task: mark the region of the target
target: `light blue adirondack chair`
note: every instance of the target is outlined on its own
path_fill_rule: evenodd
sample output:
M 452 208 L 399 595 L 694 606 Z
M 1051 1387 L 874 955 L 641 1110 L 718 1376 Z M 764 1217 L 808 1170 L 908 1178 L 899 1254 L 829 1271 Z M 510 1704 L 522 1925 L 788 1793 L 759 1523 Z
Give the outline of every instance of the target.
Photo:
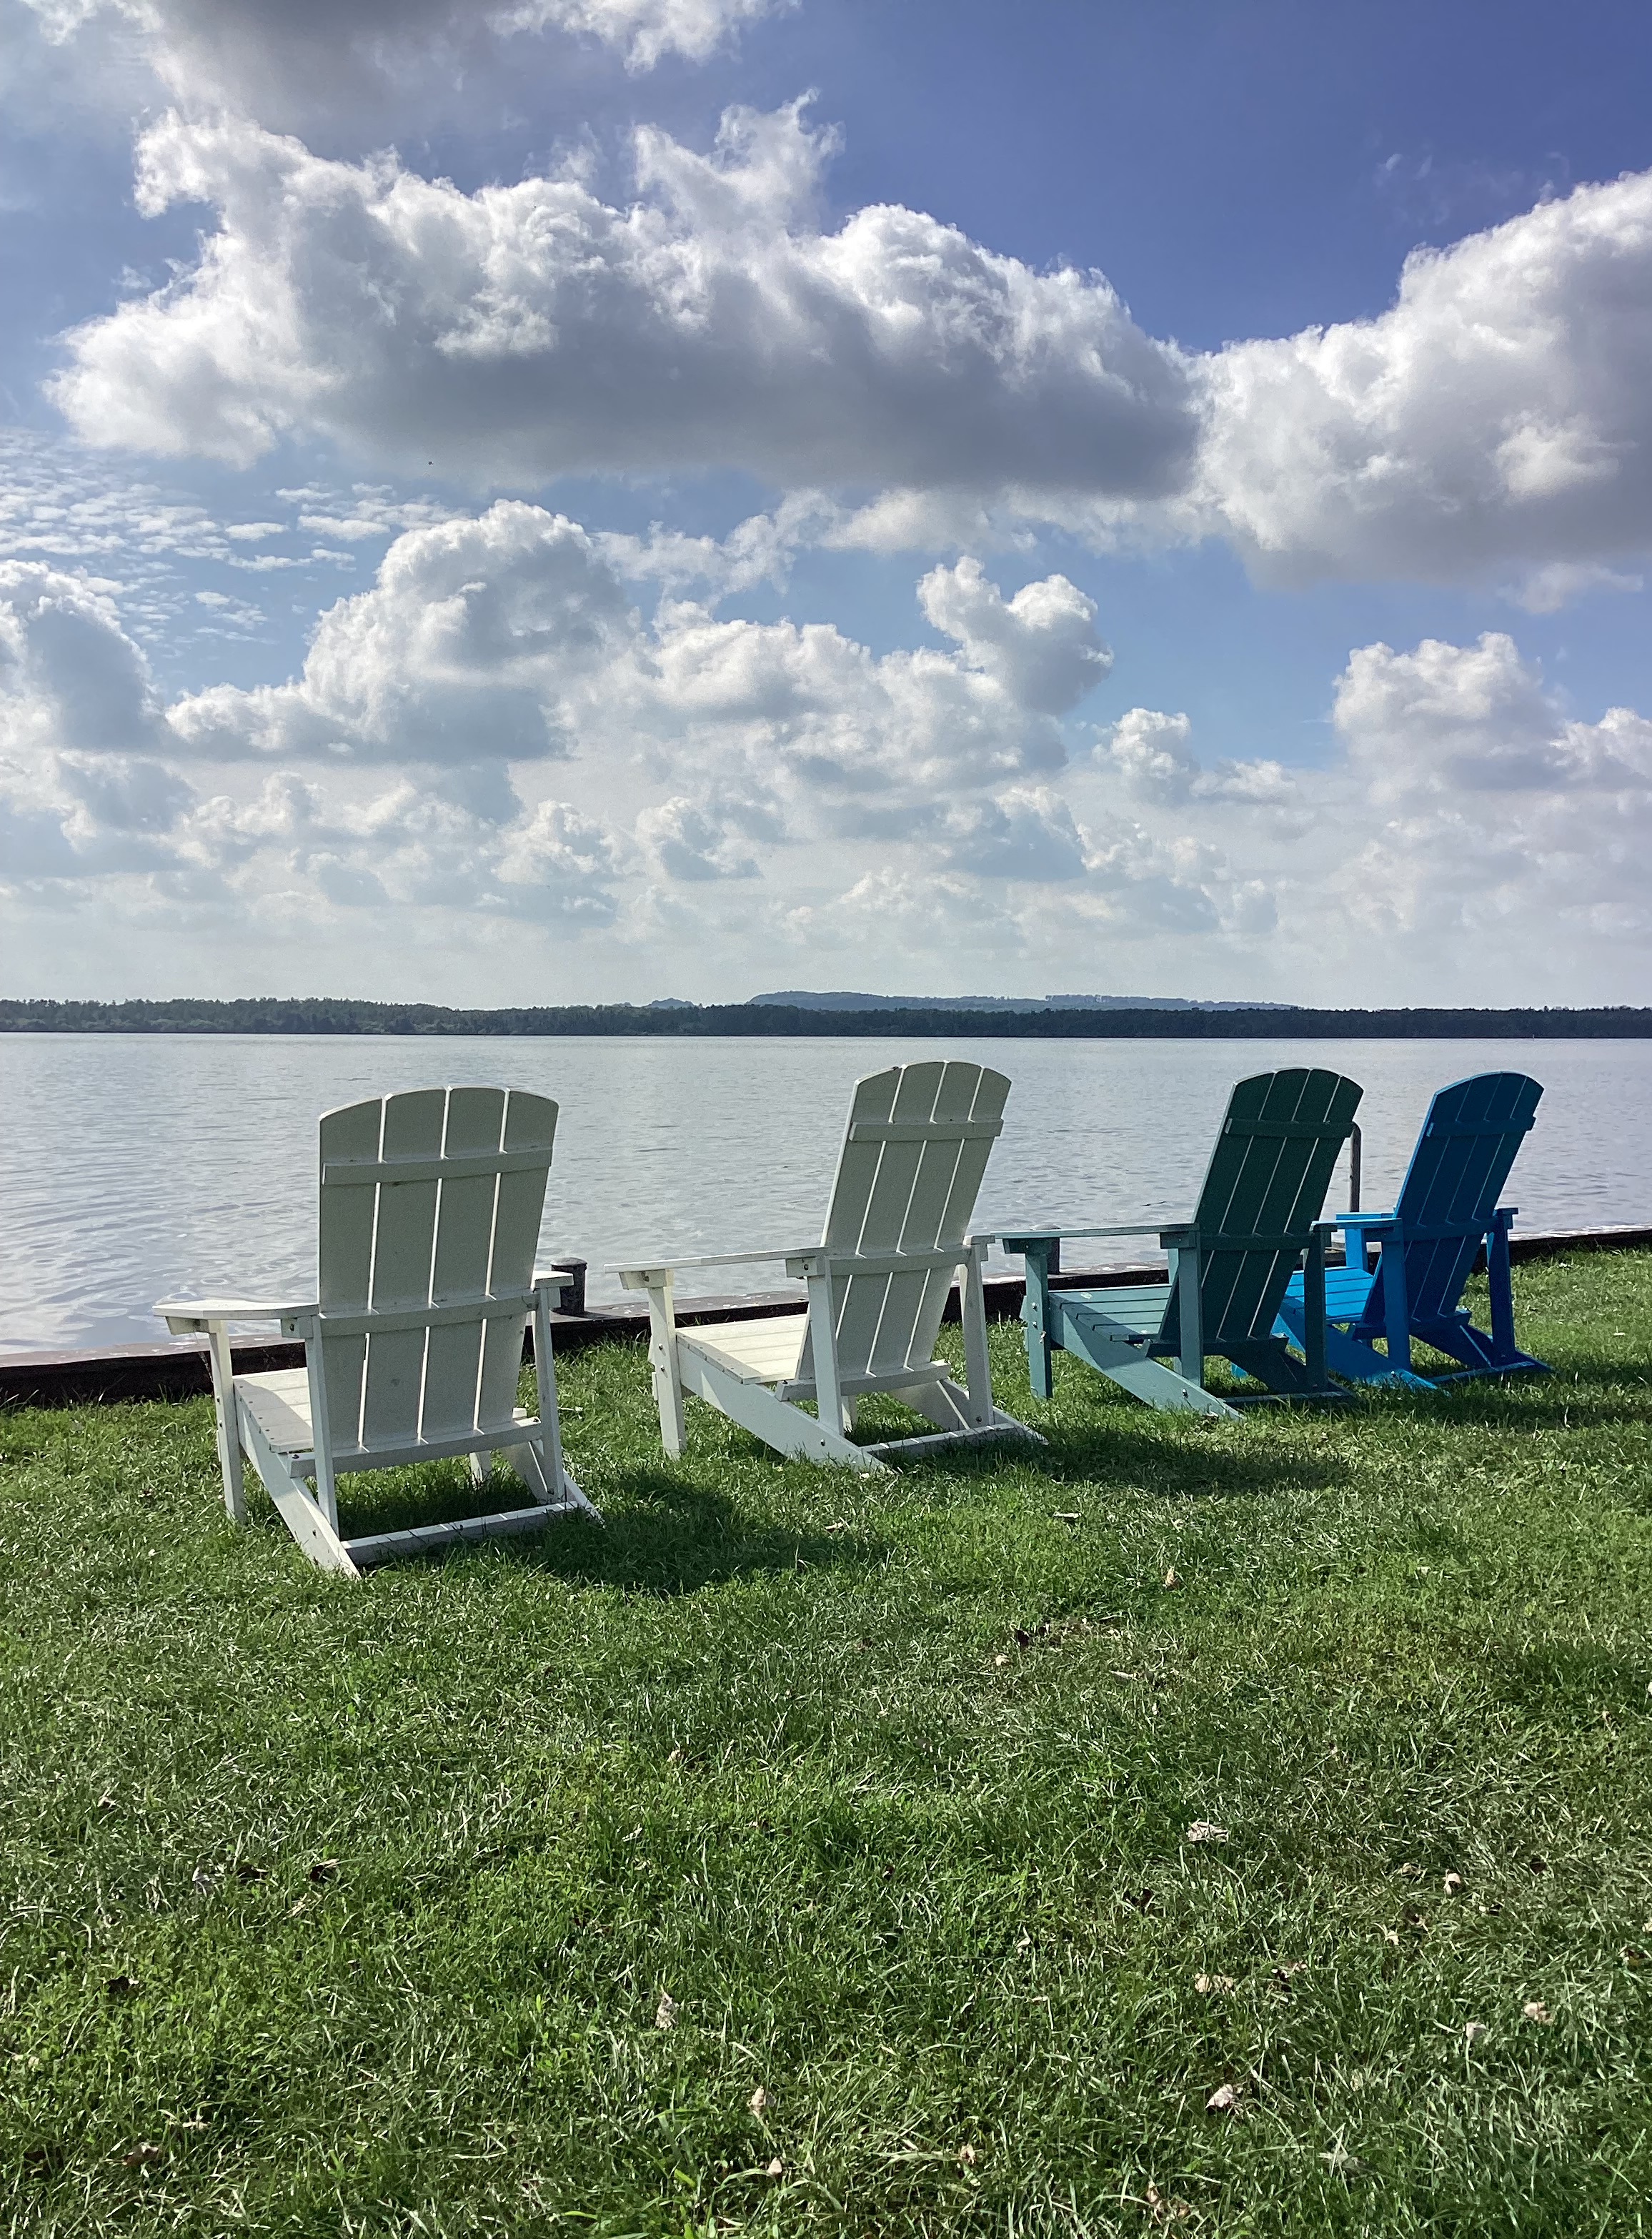
M 1323 1339 L 1323 1235 L 1316 1221 L 1363 1092 L 1357 1083 L 1324 1070 L 1290 1068 L 1244 1080 L 1235 1086 L 1191 1222 L 1160 1229 L 1157 1223 L 1100 1228 L 1002 1232 L 1005 1249 L 1025 1256 L 1027 1287 L 1024 1309 L 1030 1379 L 1035 1396 L 1051 1396 L 1052 1351 L 1064 1349 L 1154 1407 L 1232 1418 L 1237 1408 L 1204 1385 L 1205 1357 L 1224 1357 L 1262 1390 L 1251 1395 L 1335 1400 L 1343 1396 L 1326 1374 Z M 1138 1286 L 1065 1289 L 1053 1286 L 1062 1238 L 1142 1235 L 1156 1232 L 1170 1255 L 1169 1281 Z M 1304 1269 L 1307 1300 L 1299 1359 L 1276 1321 L 1287 1282 L 1296 1269 Z
M 1344 1231 L 1347 1266 L 1326 1270 L 1326 1366 L 1340 1379 L 1365 1383 L 1402 1383 L 1423 1389 L 1462 1377 L 1547 1368 L 1548 1365 L 1520 1350 L 1515 1340 L 1508 1232 L 1518 1208 L 1497 1205 L 1519 1146 L 1532 1126 L 1543 1086 L 1519 1073 L 1493 1072 L 1442 1087 L 1432 1100 L 1396 1205 L 1390 1213 L 1345 1213 L 1324 1226 Z M 1483 1246 L 1490 1287 L 1490 1332 L 1477 1328 L 1459 1301 Z M 1296 1275 L 1287 1287 L 1277 1325 L 1279 1332 L 1302 1343 L 1307 1307 L 1302 1278 Z M 1419 1341 L 1464 1365 L 1456 1370 L 1421 1377 L 1412 1369 L 1412 1342 Z M 1373 1272 L 1368 1253 L 1374 1242 L 1381 1250 Z

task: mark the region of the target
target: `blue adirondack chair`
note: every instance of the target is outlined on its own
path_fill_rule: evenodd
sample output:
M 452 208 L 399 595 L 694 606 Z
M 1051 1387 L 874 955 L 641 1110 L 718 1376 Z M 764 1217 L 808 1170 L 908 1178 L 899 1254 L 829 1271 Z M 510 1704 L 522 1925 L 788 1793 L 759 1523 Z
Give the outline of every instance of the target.
M 1326 1362 L 1336 1376 L 1361 1383 L 1403 1383 L 1424 1389 L 1463 1376 L 1545 1369 L 1548 1365 L 1520 1350 L 1515 1341 L 1508 1233 L 1518 1208 L 1497 1205 L 1520 1143 L 1532 1126 L 1543 1086 L 1525 1075 L 1493 1072 L 1442 1087 L 1432 1100 L 1396 1205 L 1390 1213 L 1346 1213 L 1323 1226 L 1344 1231 L 1347 1266 L 1326 1271 Z M 1489 1282 L 1491 1332 L 1478 1329 L 1459 1300 L 1483 1246 Z M 1280 1307 L 1279 1332 L 1303 1342 L 1308 1308 L 1301 1277 L 1293 1277 Z M 1422 1378 L 1412 1368 L 1412 1341 L 1420 1341 L 1463 1364 L 1460 1369 Z M 1374 1272 L 1368 1254 L 1372 1242 L 1381 1247 Z
M 1030 1381 L 1036 1396 L 1051 1396 L 1052 1352 L 1065 1349 L 1152 1406 L 1231 1418 L 1237 1409 L 1204 1386 L 1205 1357 L 1225 1357 L 1248 1379 L 1277 1396 L 1334 1399 L 1342 1396 L 1325 1372 L 1323 1236 L 1316 1221 L 1362 1093 L 1360 1085 L 1324 1070 L 1292 1068 L 1243 1080 L 1235 1086 L 1191 1222 L 1157 1232 L 1171 1259 L 1168 1283 L 1079 1290 L 1052 1288 L 1063 1237 L 1132 1236 L 1155 1232 L 1151 1226 L 1004 1232 L 1005 1250 L 1023 1254 L 1026 1269 L 1025 1324 Z M 1304 1267 L 1307 1299 L 1300 1360 L 1275 1325 L 1285 1286 L 1297 1267 Z

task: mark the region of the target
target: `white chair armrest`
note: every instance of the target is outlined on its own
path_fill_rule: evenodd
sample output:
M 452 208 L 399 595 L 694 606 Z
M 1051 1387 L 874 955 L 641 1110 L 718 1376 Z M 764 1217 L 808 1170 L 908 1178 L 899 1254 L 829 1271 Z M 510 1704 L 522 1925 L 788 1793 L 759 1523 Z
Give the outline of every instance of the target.
M 655 1259 L 609 1269 L 627 1289 L 636 1290 L 654 1287 L 666 1274 L 693 1269 L 810 1259 L 824 1251 L 825 1247 L 818 1243 L 801 1247 L 785 1247 Z
M 214 1297 L 191 1300 L 166 1299 L 156 1303 L 152 1312 L 165 1320 L 172 1334 L 208 1332 L 232 1322 L 283 1322 L 319 1311 L 314 1300 L 295 1304 Z

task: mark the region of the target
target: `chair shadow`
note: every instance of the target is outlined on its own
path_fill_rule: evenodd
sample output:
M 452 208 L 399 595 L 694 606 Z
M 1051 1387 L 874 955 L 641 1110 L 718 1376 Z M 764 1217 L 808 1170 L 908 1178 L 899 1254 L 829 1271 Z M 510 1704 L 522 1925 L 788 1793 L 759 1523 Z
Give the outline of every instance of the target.
M 1147 1487 L 1156 1497 L 1174 1498 L 1253 1498 L 1284 1491 L 1318 1491 L 1348 1483 L 1351 1472 L 1343 1457 L 1208 1434 L 1167 1437 L 1124 1425 L 1113 1416 L 1104 1421 L 1045 1420 L 1032 1425 L 1047 1441 L 1043 1458 L 1044 1473 L 1058 1482 L 1084 1482 Z
M 540 1531 L 466 1545 L 408 1561 L 464 1560 L 485 1550 L 488 1559 L 544 1571 L 564 1579 L 663 1594 L 686 1593 L 744 1576 L 872 1564 L 883 1558 L 882 1545 L 863 1531 L 803 1530 L 753 1518 L 723 1493 L 659 1465 L 605 1472 L 602 1523 L 578 1514 L 553 1516 Z M 340 1516 L 346 1536 L 411 1527 L 530 1505 L 527 1490 L 500 1473 L 480 1489 L 451 1465 L 427 1465 L 415 1479 L 412 1472 L 390 1473 L 369 1492 L 370 1478 L 344 1479 Z
M 532 1540 L 514 1543 L 517 1558 L 565 1579 L 620 1586 L 662 1596 L 687 1593 L 741 1578 L 815 1569 L 865 1567 L 885 1559 L 887 1549 L 872 1535 L 846 1525 L 831 1533 L 753 1516 L 715 1489 L 655 1465 L 608 1473 L 603 1490 L 605 1521 L 600 1527 L 585 1519 L 564 1533 L 553 1525 Z
M 1524 1431 L 1605 1428 L 1652 1420 L 1652 1369 L 1640 1364 L 1569 1365 L 1562 1362 L 1550 1364 L 1551 1372 L 1524 1371 L 1501 1376 L 1492 1374 L 1444 1382 L 1430 1393 L 1382 1392 L 1386 1405 L 1404 1405 L 1461 1424 L 1483 1424 L 1487 1428 Z

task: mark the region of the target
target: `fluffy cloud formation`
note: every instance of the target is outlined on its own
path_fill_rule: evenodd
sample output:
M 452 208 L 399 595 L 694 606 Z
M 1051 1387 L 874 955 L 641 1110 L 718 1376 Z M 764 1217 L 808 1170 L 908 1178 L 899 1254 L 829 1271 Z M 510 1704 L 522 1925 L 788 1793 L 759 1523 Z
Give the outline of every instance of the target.
M 646 128 L 635 137 L 640 201 L 617 208 L 573 174 L 463 193 L 385 158 L 334 163 L 245 121 L 163 118 L 140 142 L 138 197 L 146 210 L 199 200 L 218 214 L 195 269 L 73 333 L 56 397 L 88 442 L 248 463 L 289 433 L 328 436 L 362 457 L 497 485 L 574 470 L 741 467 L 794 494 L 789 535 L 891 548 L 980 543 L 1029 522 L 1069 527 L 1095 541 L 1225 535 L 1261 577 L 1501 578 L 1537 611 L 1598 583 L 1632 583 L 1608 563 L 1652 540 L 1652 172 L 1579 189 L 1443 251 L 1416 251 L 1382 316 L 1191 358 L 1142 334 L 1099 274 L 1034 271 L 913 210 L 872 206 L 826 233 L 813 214 L 832 135 L 809 130 L 797 104 L 767 116 L 731 109 L 709 157 Z M 813 491 L 880 492 L 846 517 Z
M 1371 832 L 1332 881 L 1350 915 L 1386 935 L 1486 934 L 1527 952 L 1532 961 L 1569 927 L 1642 944 L 1652 933 L 1652 899 L 1644 869 L 1652 837 L 1652 721 L 1626 708 L 1611 708 L 1595 724 L 1567 717 L 1508 635 L 1491 632 L 1467 648 L 1429 639 L 1407 654 L 1377 643 L 1353 654 L 1337 688 L 1333 719 L 1347 748 L 1348 772 L 1375 813 Z
M 786 783 L 814 793 L 902 798 L 1061 767 L 1067 755 L 1059 720 L 1107 670 L 1111 657 L 1096 636 L 1094 604 L 1059 575 L 1025 586 L 1007 601 L 972 561 L 932 570 L 918 588 L 928 619 L 955 640 L 955 651 L 898 650 L 879 658 L 830 625 L 721 621 L 706 606 L 667 601 L 650 626 L 631 607 L 610 561 L 580 525 L 521 502 L 501 501 L 479 517 L 411 531 L 392 544 L 372 589 L 340 602 L 321 618 L 302 676 L 278 687 L 210 688 L 180 701 L 169 717 L 176 738 L 203 760 L 324 759 L 336 765 L 417 762 L 474 772 L 584 754 L 646 750 L 660 770 L 687 754 L 701 777 L 716 767 L 741 798 Z M 653 825 L 649 844 L 675 862 L 696 854 L 726 876 L 729 856 L 680 821 L 673 837 Z
M 391 98 L 403 104 L 416 81 L 445 82 L 450 106 L 455 84 L 499 68 L 501 47 L 515 35 L 554 32 L 596 42 L 619 54 L 631 70 L 647 70 L 669 54 L 703 63 L 744 24 L 785 7 L 786 0 L 24 0 L 49 42 L 62 46 L 90 26 L 136 41 L 164 85 L 184 100 L 249 109 L 267 121 L 293 123 L 347 109 L 374 115 Z
M 1058 575 L 1005 595 L 973 562 L 932 570 L 917 586 L 921 610 L 952 644 L 874 654 L 826 624 L 736 621 L 668 599 L 645 620 L 594 539 L 562 515 L 507 501 L 474 519 L 430 523 L 395 541 L 374 585 L 323 616 L 302 672 L 281 687 L 213 688 L 163 706 L 109 586 L 23 562 L 0 566 L 0 876 L 16 907 L 44 900 L 62 917 L 118 892 L 131 925 L 216 926 L 222 940 L 355 923 L 381 942 L 484 944 L 512 926 L 605 942 L 608 962 L 668 943 L 705 993 L 737 992 L 753 953 L 839 958 L 838 977 L 886 979 L 892 953 L 919 981 L 954 986 L 965 958 L 1062 981 L 1140 975 L 1143 958 L 1229 958 L 1290 994 L 1322 992 L 1355 960 L 1382 959 L 1386 993 L 1447 994 L 1498 976 L 1507 993 L 1575 998 L 1575 977 L 1643 973 L 1652 933 L 1643 866 L 1652 841 L 1652 721 L 1622 708 L 1588 722 L 1569 714 L 1508 636 L 1357 648 L 1334 686 L 1339 760 L 1324 770 L 1199 760 L 1188 717 L 1135 707 L 1082 753 L 1070 718 L 1106 664 L 1090 602 Z
M 1379 317 L 1229 348 L 1201 369 L 1208 417 L 1196 496 L 1262 575 L 1284 580 L 1396 575 L 1441 579 L 1555 562 L 1586 562 L 1644 547 L 1652 530 L 1652 172 L 1575 190 L 1443 251 L 1416 250 L 1406 262 L 1396 304 Z
M 1277 761 L 1224 761 L 1211 770 L 1202 767 L 1191 747 L 1191 726 L 1188 716 L 1133 707 L 1113 724 L 1098 745 L 1097 758 L 1117 771 L 1131 794 L 1140 801 L 1169 804 L 1222 801 L 1282 807 L 1290 804 L 1295 791 L 1290 775 Z
M 291 430 L 330 436 L 362 455 L 488 483 L 534 482 L 569 470 L 746 467 L 783 486 L 883 482 L 932 488 L 1032 488 L 1147 496 L 1180 486 L 1197 429 L 1181 360 L 1140 333 L 1104 280 L 1067 269 L 1039 275 L 928 217 L 893 206 L 863 209 L 830 235 L 810 215 L 828 136 L 809 130 L 796 105 L 770 116 L 729 110 L 709 158 L 647 129 L 636 136 L 640 201 L 625 210 L 602 203 L 579 177 L 534 178 L 468 195 L 382 156 L 361 164 L 322 161 L 302 145 L 239 120 L 163 119 L 140 142 L 138 198 L 151 213 L 181 200 L 212 203 L 219 216 L 194 271 L 76 331 L 55 397 L 87 442 L 247 464 Z

